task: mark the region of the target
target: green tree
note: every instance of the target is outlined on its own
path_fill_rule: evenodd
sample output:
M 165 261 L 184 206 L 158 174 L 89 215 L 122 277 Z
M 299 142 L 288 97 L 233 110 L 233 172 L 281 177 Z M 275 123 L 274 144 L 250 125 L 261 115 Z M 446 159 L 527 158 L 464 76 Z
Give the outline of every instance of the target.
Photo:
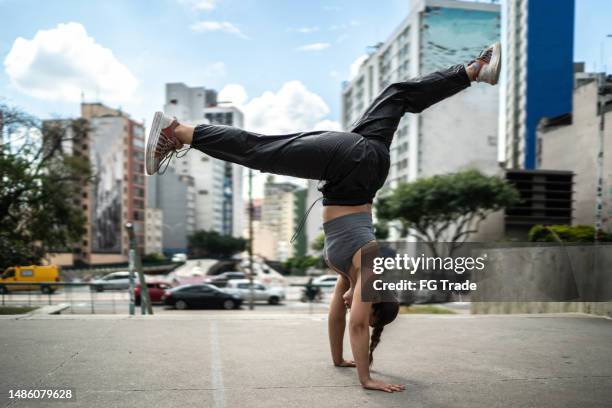
M 515 188 L 499 177 L 484 175 L 476 170 L 467 170 L 451 174 L 422 178 L 410 183 L 402 183 L 388 193 L 377 200 L 376 211 L 379 220 L 386 222 L 398 220 L 402 227 L 402 235 L 411 235 L 426 243 L 435 256 L 439 256 L 437 242 L 448 242 L 448 255 L 465 242 L 471 234 L 477 231 L 480 223 L 491 213 L 518 202 L 519 195 Z
M 15 108 L 0 103 L 0 269 L 13 265 L 39 263 L 50 252 L 72 250 L 72 246 L 82 238 L 85 232 L 85 219 L 80 200 L 81 194 L 91 175 L 90 164 L 87 158 L 73 154 L 69 146 L 73 143 L 79 143 L 88 132 L 88 123 L 83 120 L 61 120 L 44 122 Z
M 228 258 L 235 254 L 245 250 L 247 246 L 247 240 L 241 238 L 237 238 L 227 235 L 222 235 L 215 231 L 207 231 L 201 230 L 195 232 L 188 237 L 189 252 L 191 256 L 197 258 L 201 257 L 222 258 Z
M 315 237 L 311 242 L 311 248 L 315 251 L 322 251 L 324 247 L 324 233 L 321 233 Z

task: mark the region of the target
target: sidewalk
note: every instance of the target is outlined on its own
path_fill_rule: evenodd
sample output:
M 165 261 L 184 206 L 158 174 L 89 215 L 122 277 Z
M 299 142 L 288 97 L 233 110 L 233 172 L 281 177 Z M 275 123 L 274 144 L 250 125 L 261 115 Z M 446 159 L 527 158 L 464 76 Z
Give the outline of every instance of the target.
M 247 311 L 132 317 L 113 315 L 34 316 L 0 320 L 0 338 L 3 350 L 0 360 L 0 407 L 78 406 L 86 407 L 418 407 L 601 407 L 612 402 L 612 320 L 582 315 L 480 315 L 428 315 L 402 316 L 385 330 L 375 356 L 374 370 L 377 377 L 406 384 L 406 391 L 397 395 L 364 390 L 359 386 L 354 369 L 332 367 L 329 355 L 325 315 L 301 315 L 251 314 Z M 7 400 L 8 389 L 72 388 L 76 394 L 76 403 Z M 351 355 L 346 341 L 345 356 Z

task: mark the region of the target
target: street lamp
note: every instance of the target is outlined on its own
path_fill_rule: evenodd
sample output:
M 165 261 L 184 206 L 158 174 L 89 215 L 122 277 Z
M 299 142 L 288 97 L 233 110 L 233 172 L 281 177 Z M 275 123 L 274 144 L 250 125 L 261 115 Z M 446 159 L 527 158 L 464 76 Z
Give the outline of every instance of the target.
M 253 197 L 253 174 L 252 169 L 249 168 L 248 173 L 248 178 L 249 220 L 248 218 L 249 232 L 248 252 L 249 260 L 249 290 L 250 294 L 249 305 L 249 310 L 254 310 L 254 287 L 253 276 L 254 272 L 253 265 L 253 245 L 254 241 L 253 236 L 253 218 L 254 214 Z

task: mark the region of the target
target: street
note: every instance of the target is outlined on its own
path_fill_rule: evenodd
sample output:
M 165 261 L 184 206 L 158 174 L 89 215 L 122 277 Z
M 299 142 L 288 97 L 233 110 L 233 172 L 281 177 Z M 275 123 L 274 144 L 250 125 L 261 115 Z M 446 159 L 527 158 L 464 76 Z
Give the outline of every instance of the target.
M 71 287 L 63 288 L 50 295 L 42 294 L 37 291 L 26 291 L 14 292 L 7 295 L 0 295 L 0 304 L 11 306 L 21 305 L 28 306 L 42 306 L 63 303 L 71 305 L 64 313 L 88 314 L 92 313 L 103 314 L 126 314 L 129 308 L 129 294 L 127 290 L 106 290 L 102 292 L 91 291 L 88 287 Z M 267 311 L 283 313 L 291 312 L 306 313 L 310 311 L 323 312 L 327 310 L 331 288 L 324 289 L 324 296 L 321 302 L 316 302 L 311 304 L 300 301 L 302 287 L 296 286 L 287 286 L 285 289 L 287 300 L 277 305 L 270 305 L 265 302 L 256 302 L 255 305 L 258 311 Z M 177 311 L 158 304 L 154 304 L 154 313 L 174 313 Z M 248 301 L 243 302 L 242 309 L 248 309 Z M 200 310 L 191 310 L 186 312 L 197 313 Z M 136 314 L 140 311 L 140 307 L 136 307 Z
M 0 321 L 0 339 L 6 350 L 0 357 L 0 405 L 6 407 L 52 407 L 65 406 L 100 407 L 119 406 L 142 407 L 165 406 L 188 407 L 338 407 L 372 406 L 391 407 L 606 407 L 612 399 L 612 320 L 579 314 L 551 315 L 489 315 L 401 316 L 385 329 L 373 364 L 373 376 L 407 385 L 405 393 L 391 394 L 364 390 L 359 385 L 354 368 L 334 368 L 329 358 L 326 315 L 284 314 L 218 311 L 197 314 L 178 312 L 154 316 L 90 315 L 31 316 L 26 318 L 4 317 Z M 7 399 L 8 390 L 33 388 L 72 389 L 76 395 L 76 404 L 53 401 L 20 401 Z M 345 337 L 345 356 L 350 358 L 350 348 Z

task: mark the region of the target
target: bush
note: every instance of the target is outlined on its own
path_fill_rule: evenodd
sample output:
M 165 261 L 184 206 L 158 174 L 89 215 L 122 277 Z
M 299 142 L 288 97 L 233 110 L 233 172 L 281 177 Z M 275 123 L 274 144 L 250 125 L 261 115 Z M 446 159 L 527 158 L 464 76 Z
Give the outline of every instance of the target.
M 284 266 L 288 269 L 305 269 L 309 267 L 316 266 L 318 263 L 319 258 L 312 256 L 301 256 L 295 257 L 290 258 L 285 261 Z
M 577 225 L 573 226 L 567 225 L 552 225 L 548 226 L 540 225 L 535 225 L 529 230 L 528 239 L 531 242 L 558 242 L 555 233 L 562 242 L 594 242 L 595 228 L 589 225 Z M 600 241 L 605 242 L 612 242 L 612 234 L 603 232 Z

